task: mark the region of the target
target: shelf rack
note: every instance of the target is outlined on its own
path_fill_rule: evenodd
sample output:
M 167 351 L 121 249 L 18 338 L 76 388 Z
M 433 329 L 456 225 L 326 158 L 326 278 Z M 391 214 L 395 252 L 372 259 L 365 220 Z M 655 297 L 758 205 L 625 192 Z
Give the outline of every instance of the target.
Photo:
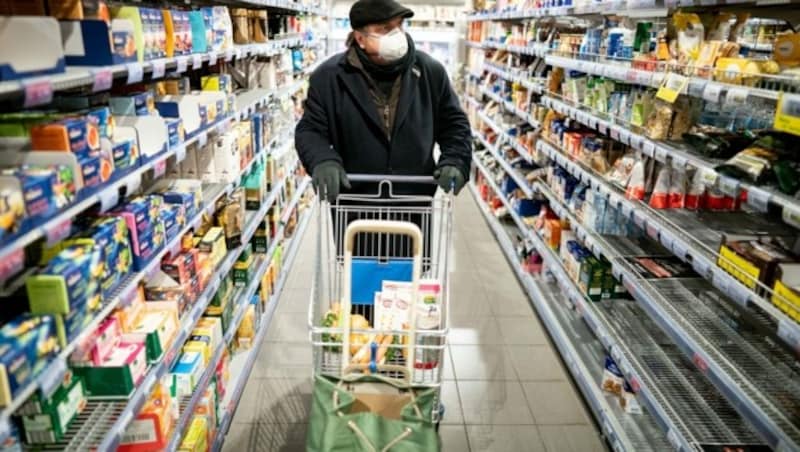
M 493 156 L 526 195 L 527 196 L 532 196 L 533 192 L 529 184 L 524 175 L 523 175 L 510 164 L 500 153 L 497 147 L 488 142 L 480 132 L 473 131 L 474 135 Z
M 798 375 L 784 364 L 794 359 L 786 350 L 776 347 L 769 336 L 731 328 L 720 319 L 718 312 L 724 310 L 726 302 L 706 281 L 698 278 L 698 289 L 692 290 L 672 281 L 649 281 L 639 276 L 624 256 L 604 239 L 587 228 L 548 190 L 539 186 L 536 190 L 545 194 L 558 216 L 568 218 L 578 237 L 595 253 L 603 256 L 611 262 L 613 272 L 656 323 L 675 343 L 679 348 L 724 396 L 729 400 L 773 448 L 787 447 L 791 450 L 797 448 L 800 429 L 793 421 L 795 409 L 800 403 L 790 390 L 797 385 Z M 770 327 L 767 317 L 752 322 L 762 331 Z M 551 145 L 540 140 L 542 151 L 552 159 L 554 155 Z M 568 171 L 586 171 L 575 164 L 567 165 Z

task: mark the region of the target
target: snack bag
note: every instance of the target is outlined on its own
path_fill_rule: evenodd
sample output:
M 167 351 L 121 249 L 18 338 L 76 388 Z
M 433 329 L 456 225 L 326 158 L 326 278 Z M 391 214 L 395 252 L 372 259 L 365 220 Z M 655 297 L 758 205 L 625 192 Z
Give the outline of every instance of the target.
M 662 166 L 659 170 L 651 197 L 649 203 L 650 206 L 656 209 L 664 209 L 669 207 L 669 195 L 671 184 L 671 172 L 670 168 L 666 166 Z
M 602 381 L 601 386 L 602 390 L 619 396 L 622 394 L 624 382 L 624 377 L 622 373 L 619 369 L 615 361 L 610 356 L 606 356 Z

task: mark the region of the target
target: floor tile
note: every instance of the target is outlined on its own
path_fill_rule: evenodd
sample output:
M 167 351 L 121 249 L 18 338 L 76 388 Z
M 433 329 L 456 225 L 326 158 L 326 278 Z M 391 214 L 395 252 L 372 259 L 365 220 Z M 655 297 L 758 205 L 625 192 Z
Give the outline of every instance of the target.
M 528 425 L 533 424 L 534 420 L 526 402 L 520 382 L 496 380 L 486 381 L 458 381 L 458 387 L 461 400 L 463 413 L 466 424 L 495 424 Z M 481 450 L 479 447 L 472 450 Z
M 312 347 L 309 342 L 303 343 L 296 342 L 292 343 L 270 342 L 263 344 L 255 363 L 251 374 L 251 378 L 298 378 L 311 375 L 312 369 Z
M 271 342 L 275 341 L 282 342 L 299 342 L 308 343 L 308 316 L 306 312 L 300 313 L 281 313 L 274 316 L 270 325 L 267 334 L 266 341 Z
M 540 425 L 538 428 L 542 439 L 548 452 L 601 452 L 606 450 L 598 432 L 592 426 L 576 425 L 560 425 L 548 426 Z
M 522 385 L 531 411 L 538 425 L 575 424 L 589 424 L 589 419 L 582 402 L 578 397 L 575 389 L 570 382 L 523 382 Z
M 470 450 L 468 442 L 467 433 L 464 425 L 441 425 L 439 428 L 439 435 L 441 443 L 441 452 L 469 452 Z
M 312 383 L 310 378 L 295 378 L 293 379 L 260 379 L 261 384 L 257 395 L 258 399 L 254 422 L 261 423 L 286 424 L 303 423 L 308 422 L 310 411 Z
M 311 301 L 311 293 L 310 288 L 291 289 L 285 288 L 280 298 L 276 313 L 307 313 L 309 309 L 309 305 Z
M 517 373 L 519 379 L 525 381 L 565 381 L 567 377 L 566 371 L 562 365 L 560 360 L 549 346 L 529 345 L 515 345 L 507 347 L 512 357 L 512 362 Z
M 467 425 L 467 431 L 470 445 L 473 451 L 492 452 L 514 452 L 518 451 L 533 452 L 545 452 L 545 447 L 535 426 L 488 425 Z
M 260 389 L 262 381 L 251 376 L 246 384 L 240 400 L 237 407 L 233 420 L 234 423 L 247 424 L 251 424 L 258 421 L 257 415 L 260 401 L 261 400 Z
M 223 445 L 223 452 L 239 452 L 252 450 L 250 448 L 250 440 L 253 426 L 250 424 L 232 423 L 225 437 Z
M 442 424 L 464 424 L 461 403 L 456 380 L 450 380 L 448 381 L 444 381 L 441 388 L 441 403 L 444 404 L 445 412 L 443 419 L 441 421 Z
M 249 452 L 301 452 L 305 451 L 306 437 L 308 428 L 308 424 L 280 424 L 260 423 L 253 427 L 253 432 Z
M 451 318 L 451 326 L 448 335 L 448 342 L 451 344 L 466 345 L 485 344 L 503 344 L 503 337 L 500 333 L 499 327 L 494 318 L 489 316 L 479 317 L 459 317 Z
M 512 357 L 506 346 L 502 345 L 450 345 L 452 355 L 456 380 L 517 380 L 517 376 L 512 363 Z
M 449 344 L 444 351 L 445 360 L 444 361 L 444 380 L 456 380 L 453 361 L 452 357 L 452 353 L 450 349 Z
M 545 334 L 543 326 L 539 323 L 537 319 L 513 317 L 497 317 L 496 319 L 506 344 L 511 345 L 549 345 L 549 342 Z

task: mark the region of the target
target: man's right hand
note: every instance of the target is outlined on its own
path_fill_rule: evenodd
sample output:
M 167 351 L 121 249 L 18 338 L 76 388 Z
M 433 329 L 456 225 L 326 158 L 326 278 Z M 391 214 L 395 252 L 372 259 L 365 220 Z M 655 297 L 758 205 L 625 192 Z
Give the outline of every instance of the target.
M 321 196 L 324 195 L 328 201 L 332 203 L 336 201 L 340 191 L 340 187 L 351 188 L 351 186 L 344 169 L 338 162 L 332 161 L 326 161 L 317 165 L 313 170 L 312 179 L 314 185 Z

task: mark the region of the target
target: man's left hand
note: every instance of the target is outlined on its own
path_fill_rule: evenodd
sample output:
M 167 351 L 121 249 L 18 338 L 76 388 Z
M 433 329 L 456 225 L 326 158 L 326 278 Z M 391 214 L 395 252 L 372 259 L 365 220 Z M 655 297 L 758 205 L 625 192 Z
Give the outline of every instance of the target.
M 461 170 L 454 166 L 448 166 L 446 165 L 434 171 L 433 175 L 437 183 L 442 190 L 447 193 L 452 189 L 457 196 L 463 187 L 465 186 L 466 180 Z

